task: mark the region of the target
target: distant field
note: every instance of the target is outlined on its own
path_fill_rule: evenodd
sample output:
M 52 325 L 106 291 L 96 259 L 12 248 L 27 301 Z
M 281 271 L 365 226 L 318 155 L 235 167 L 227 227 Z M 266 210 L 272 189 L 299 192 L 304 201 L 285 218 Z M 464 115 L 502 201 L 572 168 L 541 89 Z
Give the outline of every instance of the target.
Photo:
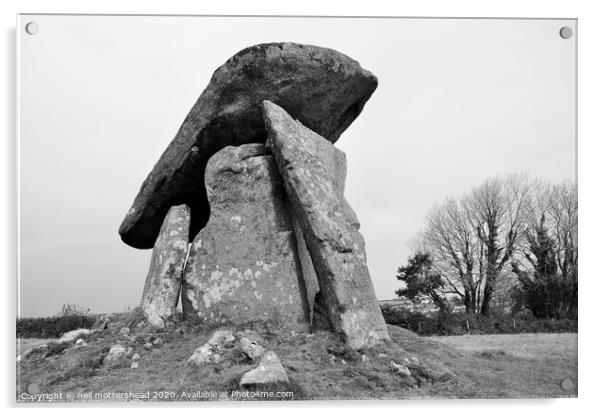
M 513 355 L 518 357 L 542 359 L 560 359 L 573 361 L 576 365 L 577 349 L 577 333 L 538 333 L 536 334 L 508 334 L 486 335 L 438 336 L 433 336 L 429 338 L 454 347 L 462 351 L 471 352 L 478 352 L 486 350 L 502 350 Z
M 17 338 L 16 351 L 17 357 L 21 353 L 26 351 L 38 345 L 39 345 L 54 341 L 57 341 L 57 339 L 52 339 L 30 338 Z
M 506 393 L 504 386 L 507 386 L 511 395 L 521 392 L 527 396 L 546 396 L 550 394 L 575 396 L 577 392 L 577 333 L 558 333 L 556 334 L 508 334 L 486 335 L 442 336 L 428 337 L 430 339 L 452 347 L 458 350 L 469 354 L 476 359 L 472 362 L 457 361 L 455 367 L 468 377 L 481 383 L 481 388 L 484 392 L 488 390 Z M 568 378 L 573 382 L 573 388 L 567 390 L 560 387 L 561 381 Z

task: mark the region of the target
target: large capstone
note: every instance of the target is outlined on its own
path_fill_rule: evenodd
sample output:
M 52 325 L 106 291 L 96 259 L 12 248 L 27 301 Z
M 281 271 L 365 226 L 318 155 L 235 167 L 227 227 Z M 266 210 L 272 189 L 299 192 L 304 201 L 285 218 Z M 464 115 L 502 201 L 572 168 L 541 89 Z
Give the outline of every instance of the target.
M 226 147 L 213 156 L 207 165 L 206 182 L 211 211 L 211 216 L 205 228 L 200 231 L 192 243 L 183 279 L 182 303 L 184 316 L 187 320 L 216 323 L 230 322 L 237 323 L 259 320 L 278 320 L 291 323 L 308 322 L 309 314 L 306 295 L 291 218 L 291 211 L 281 179 L 273 157 L 265 146 L 258 144 L 249 144 L 236 147 Z
M 291 204 L 301 226 L 320 286 L 320 293 L 328 310 L 329 320 L 333 330 L 343 335 L 351 348 L 362 348 L 390 338 L 374 292 L 367 265 L 363 238 L 346 211 L 342 196 L 341 175 L 345 175 L 345 155 L 327 140 L 291 117 L 287 112 L 277 105 L 266 101 L 264 105 L 265 121 L 268 132 L 268 143 L 274 155 Z
M 163 222 L 159 236 L 155 243 L 141 301 L 141 308 L 148 321 L 155 327 L 164 328 L 173 322 L 180 294 L 182 276 L 188 250 L 188 238 L 190 219 L 190 209 L 185 205 L 178 205 L 170 208 Z
M 122 240 L 133 248 L 152 248 L 165 216 L 171 206 L 185 203 L 193 209 L 190 236 L 194 237 L 209 218 L 209 209 L 203 176 L 208 159 L 223 147 L 248 143 L 264 143 L 266 135 L 261 106 L 262 100 L 269 100 L 282 106 L 294 117 L 314 131 L 334 143 L 359 114 L 377 86 L 377 78 L 361 67 L 358 62 L 334 50 L 313 46 L 290 43 L 269 43 L 250 47 L 239 52 L 215 71 L 207 87 L 192 108 L 174 138 L 143 183 L 119 230 Z

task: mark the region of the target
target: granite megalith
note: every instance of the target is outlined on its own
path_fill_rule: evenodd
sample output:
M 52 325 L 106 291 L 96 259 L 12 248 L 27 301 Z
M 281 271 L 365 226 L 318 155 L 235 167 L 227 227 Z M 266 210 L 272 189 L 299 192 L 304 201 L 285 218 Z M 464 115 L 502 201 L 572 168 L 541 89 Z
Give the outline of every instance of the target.
M 280 106 L 265 100 L 263 104 L 266 129 L 268 133 L 267 145 L 271 148 L 293 210 L 301 226 L 318 280 L 321 294 L 328 311 L 328 317 L 334 331 L 342 334 L 349 346 L 356 349 L 372 345 L 390 338 L 374 292 L 367 265 L 363 238 L 346 211 L 343 201 L 341 175 L 345 175 L 345 155 L 326 139 L 294 119 Z
M 176 135 L 143 183 L 119 230 L 122 240 L 132 247 L 144 249 L 153 247 L 165 215 L 171 206 L 187 204 L 192 211 L 189 242 L 207 222 L 210 212 L 203 178 L 206 165 L 211 156 L 226 146 L 265 142 L 266 132 L 263 120 L 261 104 L 265 99 L 283 106 L 296 119 L 331 142 L 335 142 L 346 128 L 354 121 L 377 86 L 377 78 L 351 58 L 332 49 L 292 43 L 268 43 L 249 47 L 237 53 L 215 71 L 208 85 L 188 114 Z
M 159 236 L 155 243 L 141 301 L 141 309 L 148 321 L 155 327 L 163 328 L 169 325 L 173 321 L 180 296 L 182 276 L 188 250 L 188 238 L 190 219 L 190 209 L 185 205 L 178 205 L 170 208 L 163 222 Z
M 282 318 L 285 322 L 296 323 L 308 322 L 309 316 L 306 292 L 291 219 L 291 212 L 282 181 L 273 157 L 265 146 L 260 144 L 248 144 L 236 147 L 226 147 L 214 155 L 207 165 L 206 182 L 211 210 L 209 222 L 198 234 L 192 243 L 183 278 L 182 303 L 184 318 L 188 320 L 213 323 L 242 322 Z

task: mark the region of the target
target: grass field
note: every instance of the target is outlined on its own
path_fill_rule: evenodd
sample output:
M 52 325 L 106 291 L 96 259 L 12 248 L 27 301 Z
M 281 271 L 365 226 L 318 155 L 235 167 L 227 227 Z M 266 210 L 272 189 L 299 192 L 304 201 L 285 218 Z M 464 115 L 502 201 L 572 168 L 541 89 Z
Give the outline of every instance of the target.
M 57 339 L 30 338 L 18 338 L 16 346 L 16 354 L 17 356 L 21 353 L 26 351 L 39 345 L 44 344 L 51 342 L 57 341 Z
M 562 362 L 573 361 L 575 366 L 577 365 L 577 333 L 538 333 L 536 334 L 507 334 L 485 335 L 439 336 L 433 336 L 428 338 L 453 347 L 459 350 L 471 353 L 487 351 L 496 351 L 501 350 L 516 357 L 532 359 L 558 360 Z
M 469 355 L 475 361 L 458 360 L 454 366 L 456 370 L 470 379 L 479 381 L 479 396 L 520 397 L 548 397 L 552 395 L 558 397 L 568 396 L 573 397 L 577 395 L 577 333 L 560 333 L 558 334 L 513 334 L 428 337 L 430 339 L 454 348 Z M 566 390 L 561 387 L 561 382 L 566 379 L 570 380 L 564 387 L 572 387 Z
M 282 328 L 268 328 L 260 326 L 251 327 L 261 336 L 263 346 L 277 353 L 290 378 L 290 385 L 272 388 L 294 391 L 294 399 L 372 399 L 576 397 L 577 367 L 576 334 L 529 334 L 440 337 L 421 337 L 401 328 L 389 326 L 392 341 L 360 352 L 349 350 L 332 334 L 289 331 Z M 117 328 L 91 335 L 86 348 L 56 348 L 57 354 L 38 360 L 27 360 L 18 364 L 17 397 L 34 382 L 42 392 L 72 392 L 76 397 L 92 393 L 156 391 L 172 392 L 177 400 L 192 400 L 182 393 L 204 391 L 232 392 L 239 389 L 238 382 L 243 374 L 256 366 L 235 349 L 227 354 L 221 364 L 192 369 L 185 361 L 214 331 L 190 327 L 183 333 L 162 335 L 162 346 L 148 351 L 141 347 L 146 340 L 124 341 Z M 126 343 L 142 356 L 139 368 L 131 370 L 129 361 L 122 368 L 108 369 L 101 366 L 102 354 L 117 342 Z M 404 377 L 391 365 L 391 361 L 408 366 L 412 377 Z M 569 389 L 561 389 L 561 381 L 569 377 L 574 383 Z M 236 331 L 246 328 L 231 328 Z

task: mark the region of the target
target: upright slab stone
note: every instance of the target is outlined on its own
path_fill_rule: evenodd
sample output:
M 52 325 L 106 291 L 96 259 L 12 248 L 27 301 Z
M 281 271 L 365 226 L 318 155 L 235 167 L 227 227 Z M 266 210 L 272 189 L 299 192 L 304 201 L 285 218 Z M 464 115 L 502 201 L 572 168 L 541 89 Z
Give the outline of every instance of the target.
M 164 221 L 159 235 L 155 243 L 141 301 L 141 307 L 145 316 L 153 326 L 162 328 L 168 325 L 173 319 L 180 296 L 181 282 L 184 267 L 188 250 L 188 238 L 190 219 L 190 209 L 185 205 L 178 205 L 170 208 Z
M 148 175 L 119 229 L 122 240 L 128 245 L 138 248 L 152 248 L 164 217 L 170 206 L 185 203 L 192 209 L 191 237 L 195 235 L 207 222 L 210 212 L 205 191 L 203 175 L 209 158 L 223 147 L 248 143 L 264 143 L 266 135 L 261 104 L 263 100 L 269 100 L 285 107 L 291 114 L 313 130 L 334 142 L 361 112 L 364 105 L 378 85 L 376 77 L 351 58 L 332 49 L 292 43 L 266 43 L 246 48 L 233 56 L 215 71 L 208 85 L 189 112 L 176 135 Z
M 292 118 L 281 107 L 264 100 L 264 115 L 268 136 L 268 144 L 272 149 L 290 201 L 301 226 L 318 279 L 321 293 L 328 311 L 331 325 L 335 331 L 343 334 L 349 346 L 353 348 L 362 348 L 390 338 L 374 292 L 367 265 L 363 238 L 345 211 L 340 185 L 345 156 L 328 141 Z
M 297 242 L 298 252 L 306 288 L 311 320 L 314 329 L 325 330 L 332 328 L 324 311 L 325 308 L 323 296 L 319 296 L 320 287 L 302 229 L 296 216 L 292 216 L 293 227 Z M 342 212 L 349 222 L 354 228 L 359 229 L 360 224 L 356 215 L 344 196 L 346 172 L 346 159 L 343 152 L 335 152 L 330 167 L 330 174 L 333 178 L 335 187 L 341 203 Z
M 229 322 L 240 323 L 249 321 L 279 319 L 289 323 L 308 322 L 309 314 L 304 283 L 292 226 L 290 206 L 273 157 L 265 146 L 260 144 L 249 144 L 236 147 L 226 147 L 212 157 L 207 165 L 206 183 L 211 211 L 211 215 L 206 227 L 199 232 L 192 243 L 183 281 L 182 303 L 185 319 L 216 323 Z

